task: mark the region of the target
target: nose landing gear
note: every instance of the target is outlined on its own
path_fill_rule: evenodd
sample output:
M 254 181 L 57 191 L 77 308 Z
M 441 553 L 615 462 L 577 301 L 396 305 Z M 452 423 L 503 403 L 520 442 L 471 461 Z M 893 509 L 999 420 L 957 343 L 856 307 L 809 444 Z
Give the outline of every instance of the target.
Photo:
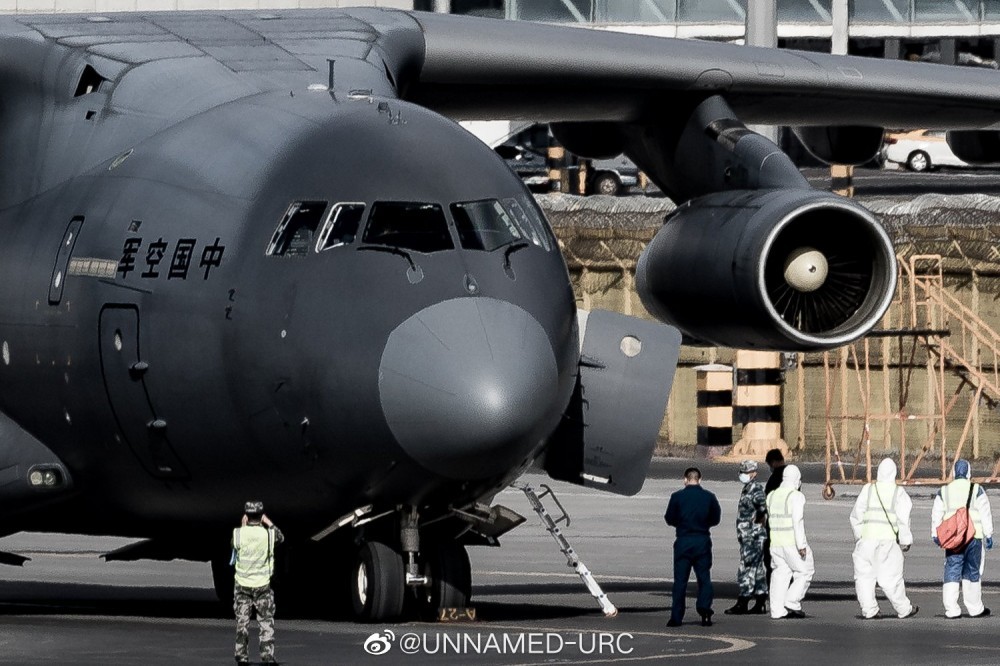
M 351 581 L 352 604 L 356 619 L 367 622 L 382 622 L 393 621 L 405 616 L 418 615 L 426 619 L 437 617 L 443 609 L 467 607 L 471 594 L 471 566 L 465 547 L 445 534 L 420 530 L 418 513 L 414 507 L 400 514 L 398 539 L 392 546 L 386 533 L 379 540 L 363 538 L 356 559 Z

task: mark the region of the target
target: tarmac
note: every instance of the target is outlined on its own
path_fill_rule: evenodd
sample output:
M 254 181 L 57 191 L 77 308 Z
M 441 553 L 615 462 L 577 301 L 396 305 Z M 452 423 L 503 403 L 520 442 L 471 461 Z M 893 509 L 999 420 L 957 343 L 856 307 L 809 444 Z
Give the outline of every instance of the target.
M 941 603 L 942 552 L 930 541 L 929 517 L 934 488 L 910 488 L 916 543 L 906 557 L 907 591 L 921 610 L 914 619 L 898 620 L 883 599 L 883 619 L 862 621 L 854 594 L 851 555 L 854 542 L 847 522 L 858 488 L 841 488 L 834 500 L 821 499 L 822 466 L 805 464 L 806 526 L 818 569 L 803 607 L 808 617 L 801 620 L 772 620 L 767 616 L 726 616 L 721 611 L 733 603 L 738 556 L 734 524 L 739 489 L 735 464 L 706 463 L 704 485 L 719 496 L 724 521 L 714 532 L 715 625 L 701 628 L 693 608 L 693 580 L 685 625 L 668 630 L 672 535 L 661 518 L 670 494 L 681 487 L 681 472 L 691 461 L 657 459 L 642 491 L 635 497 L 616 497 L 528 474 L 522 481 L 553 486 L 572 519 L 562 530 L 620 613 L 607 619 L 517 489 L 506 490 L 496 499 L 526 516 L 528 521 L 503 538 L 501 548 L 471 548 L 476 622 L 375 625 L 284 616 L 278 607 L 277 658 L 284 664 L 579 664 L 658 663 L 684 657 L 706 665 L 750 662 L 928 664 L 959 660 L 964 664 L 994 664 L 1000 661 L 1000 618 L 945 620 Z M 231 611 L 215 600 L 208 565 L 184 562 L 103 562 L 98 555 L 126 543 L 120 539 L 20 533 L 0 540 L 0 549 L 33 557 L 23 568 L 3 567 L 0 587 L 0 664 L 231 664 L 234 626 Z M 984 590 L 985 604 L 1000 613 L 1000 571 L 994 572 L 992 552 L 987 554 Z

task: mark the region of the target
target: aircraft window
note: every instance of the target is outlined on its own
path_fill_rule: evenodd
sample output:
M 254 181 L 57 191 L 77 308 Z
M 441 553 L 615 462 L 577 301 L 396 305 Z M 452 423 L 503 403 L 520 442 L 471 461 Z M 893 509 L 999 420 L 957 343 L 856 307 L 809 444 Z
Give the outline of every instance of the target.
M 356 236 L 367 205 L 363 203 L 338 203 L 333 206 L 321 231 L 317 242 L 316 251 L 320 252 L 335 247 L 352 243 Z
M 497 200 L 486 200 L 473 202 L 457 203 L 451 205 L 451 211 L 457 228 L 461 246 L 466 249 L 491 251 L 521 239 L 523 235 L 511 218 Z
M 527 202 L 525 206 L 513 198 L 508 198 L 503 201 L 504 205 L 510 216 L 516 223 L 523 233 L 523 237 L 529 240 L 535 245 L 543 248 L 547 251 L 551 250 L 553 243 L 546 223 L 534 206 Z
M 454 249 L 454 245 L 442 207 L 436 204 L 409 202 L 376 202 L 373 206 L 368 225 L 363 236 L 363 243 L 395 247 L 425 253 Z
M 326 201 L 303 201 L 292 203 L 289 207 L 272 236 L 265 253 L 268 256 L 306 256 L 327 205 Z

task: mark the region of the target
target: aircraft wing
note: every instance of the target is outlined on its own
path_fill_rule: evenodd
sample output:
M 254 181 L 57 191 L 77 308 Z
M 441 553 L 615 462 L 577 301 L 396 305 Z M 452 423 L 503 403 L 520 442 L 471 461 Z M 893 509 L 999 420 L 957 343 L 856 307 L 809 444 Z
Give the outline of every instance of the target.
M 655 122 L 710 95 L 721 94 L 744 122 L 782 125 L 977 128 L 1000 128 L 1000 72 L 984 69 L 751 47 L 703 41 L 663 38 L 540 24 L 427 14 L 417 14 L 426 45 L 418 80 L 408 94 L 416 101 L 461 118 L 499 117 L 562 121 L 589 120 Z
M 14 73 L 18 59 L 39 57 L 40 52 L 26 44 L 85 51 L 106 70 L 188 58 L 209 58 L 236 72 L 255 88 L 279 88 L 300 79 L 325 83 L 332 60 L 339 88 L 364 87 L 380 95 L 398 91 L 402 96 L 455 117 L 572 121 L 663 122 L 678 114 L 684 118 L 696 104 L 710 95 L 721 94 L 743 122 L 787 125 L 970 128 L 1000 128 L 1000 73 L 991 70 L 749 47 L 703 41 L 662 38 L 526 22 L 371 9 L 116 13 L 104 15 L 14 15 L 0 18 L 0 80 Z

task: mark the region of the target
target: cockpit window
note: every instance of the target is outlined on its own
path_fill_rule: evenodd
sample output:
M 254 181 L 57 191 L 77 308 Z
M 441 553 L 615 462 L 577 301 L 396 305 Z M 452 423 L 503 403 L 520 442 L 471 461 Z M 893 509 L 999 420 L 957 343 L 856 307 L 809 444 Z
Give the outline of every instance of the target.
M 373 205 L 369 222 L 362 239 L 364 243 L 382 245 L 420 252 L 427 253 L 454 249 L 454 245 L 442 207 L 436 204 L 413 202 L 377 202 Z
M 548 230 L 547 224 L 533 205 L 527 202 L 523 206 L 516 198 L 508 198 L 503 200 L 503 205 L 510 216 L 521 230 L 525 239 L 549 252 L 553 245 L 553 240 Z
M 478 201 L 452 204 L 450 208 L 458 233 L 461 246 L 465 249 L 491 251 L 522 239 L 523 235 L 500 203 L 495 200 Z
M 316 247 L 317 252 L 352 243 L 356 236 L 367 205 L 363 203 L 337 203 L 332 207 L 329 215 L 320 232 Z
M 323 214 L 327 206 L 327 201 L 302 201 L 292 203 L 287 210 L 271 238 L 265 253 L 268 256 L 284 256 L 291 257 L 305 256 L 308 252 Z

